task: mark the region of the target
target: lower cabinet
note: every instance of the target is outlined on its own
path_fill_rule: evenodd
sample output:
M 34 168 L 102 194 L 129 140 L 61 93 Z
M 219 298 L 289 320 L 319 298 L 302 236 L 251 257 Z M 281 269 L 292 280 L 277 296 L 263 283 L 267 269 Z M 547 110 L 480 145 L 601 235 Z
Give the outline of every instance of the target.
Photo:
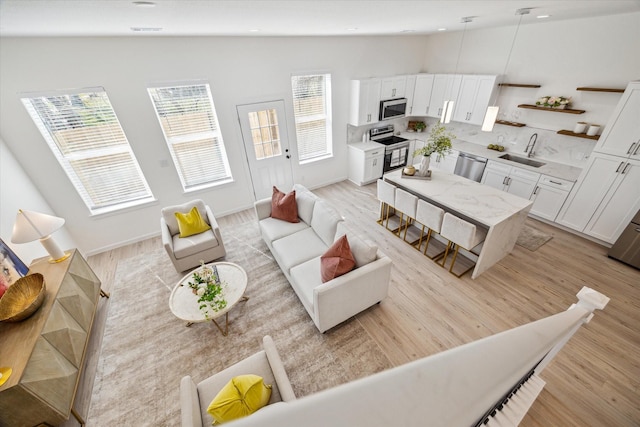
M 384 156 L 385 148 L 380 144 L 371 142 L 369 143 L 361 143 L 349 145 L 348 158 L 349 168 L 348 179 L 360 186 L 373 182 L 382 177 L 384 164 Z
M 591 156 L 589 162 L 582 175 L 578 185 L 573 189 L 565 205 L 560 212 L 557 222 L 563 225 L 609 243 L 614 243 L 640 207 L 640 160 L 637 160 L 595 152 Z
M 555 221 L 559 212 L 567 198 L 570 191 L 573 186 L 573 182 L 546 175 L 541 175 L 530 199 L 534 202 L 529 213 L 550 221 Z
M 431 156 L 430 169 L 435 170 L 441 171 L 453 174 L 455 169 L 459 153 L 457 150 L 450 150 L 452 151 L 443 157 L 438 157 L 438 155 L 434 154 Z
M 521 197 L 526 199 L 530 199 L 538 181 L 540 174 L 498 162 L 489 160 L 482 177 L 481 183 L 491 186 L 498 189 Z

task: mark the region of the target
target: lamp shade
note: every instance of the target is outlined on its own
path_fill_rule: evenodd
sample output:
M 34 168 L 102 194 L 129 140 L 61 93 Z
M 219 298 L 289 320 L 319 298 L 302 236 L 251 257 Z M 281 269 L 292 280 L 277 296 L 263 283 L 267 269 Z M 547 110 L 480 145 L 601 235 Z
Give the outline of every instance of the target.
M 48 236 L 62 227 L 66 221 L 62 218 L 50 215 L 31 211 L 19 210 L 16 216 L 16 220 L 14 224 L 11 241 L 18 244 L 31 242 Z

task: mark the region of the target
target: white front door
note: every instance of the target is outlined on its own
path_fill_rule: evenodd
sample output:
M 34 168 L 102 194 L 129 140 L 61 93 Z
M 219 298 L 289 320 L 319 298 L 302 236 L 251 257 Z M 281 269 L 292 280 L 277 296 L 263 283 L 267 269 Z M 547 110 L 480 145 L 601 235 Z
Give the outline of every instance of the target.
M 237 110 L 255 196 L 257 200 L 272 196 L 272 187 L 275 186 L 284 192 L 290 191 L 293 185 L 291 160 L 285 116 L 284 101 L 278 100 L 269 102 L 241 105 L 236 106 Z

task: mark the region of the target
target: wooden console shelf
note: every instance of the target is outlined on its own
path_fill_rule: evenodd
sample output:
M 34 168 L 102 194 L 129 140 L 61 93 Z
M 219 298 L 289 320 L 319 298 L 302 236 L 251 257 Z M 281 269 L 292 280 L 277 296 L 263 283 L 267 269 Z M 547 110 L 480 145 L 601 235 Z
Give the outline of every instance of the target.
M 584 91 L 601 92 L 620 93 L 624 93 L 625 89 L 611 88 L 606 88 L 586 87 L 579 87 L 575 90 L 580 91 Z
M 57 426 L 69 419 L 72 413 L 83 426 L 83 421 L 73 407 L 78 382 L 84 366 L 87 342 L 90 336 L 97 305 L 101 294 L 100 281 L 77 250 L 72 250 L 70 257 L 59 263 L 48 263 L 48 257 L 36 260 L 29 266 L 29 274 L 40 273 L 45 277 L 46 296 L 42 305 L 32 316 L 20 322 L 10 323 L 0 323 L 0 361 L 3 366 L 10 366 L 14 370 L 11 376 L 0 388 L 0 426 Z
M 545 107 L 539 107 L 535 105 L 525 104 L 520 104 L 517 108 L 532 109 L 536 110 L 549 111 L 558 113 L 577 114 L 583 114 L 586 110 L 568 109 L 569 108 L 561 109 Z
M 542 85 L 529 84 L 525 84 L 507 83 L 501 83 L 497 86 L 507 87 L 511 87 L 530 88 L 540 88 L 541 86 Z
M 525 127 L 526 125 L 527 124 L 516 122 L 507 121 L 501 120 L 496 120 L 495 123 L 503 125 L 511 126 L 516 127 Z
M 556 132 L 558 133 L 557 134 L 582 138 L 594 140 L 598 140 L 600 136 L 598 135 L 591 136 L 584 133 L 579 134 L 571 131 L 569 130 L 560 130 Z

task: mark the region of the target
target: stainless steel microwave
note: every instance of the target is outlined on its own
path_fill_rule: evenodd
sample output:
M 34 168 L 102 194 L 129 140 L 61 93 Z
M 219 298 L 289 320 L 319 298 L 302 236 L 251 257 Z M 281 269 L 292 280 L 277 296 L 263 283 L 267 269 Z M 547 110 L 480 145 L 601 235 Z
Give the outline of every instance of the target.
M 391 119 L 404 117 L 406 112 L 407 100 L 406 98 L 396 98 L 394 99 L 384 100 L 380 101 L 380 105 L 379 120 L 387 120 Z

